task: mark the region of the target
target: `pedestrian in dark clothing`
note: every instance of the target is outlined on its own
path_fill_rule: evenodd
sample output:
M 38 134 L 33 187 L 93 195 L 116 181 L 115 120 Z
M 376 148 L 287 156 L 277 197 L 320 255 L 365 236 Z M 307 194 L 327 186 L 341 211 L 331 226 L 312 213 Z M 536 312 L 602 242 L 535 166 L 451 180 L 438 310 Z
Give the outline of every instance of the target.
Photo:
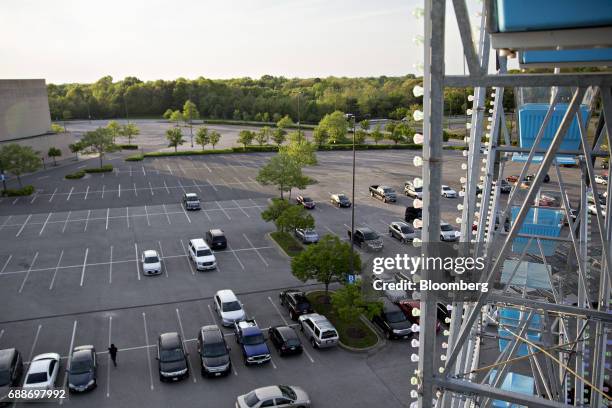
M 111 344 L 109 348 L 108 349 L 109 354 L 114 366 L 116 367 L 117 366 L 116 361 L 116 357 L 118 350 L 114 344 Z

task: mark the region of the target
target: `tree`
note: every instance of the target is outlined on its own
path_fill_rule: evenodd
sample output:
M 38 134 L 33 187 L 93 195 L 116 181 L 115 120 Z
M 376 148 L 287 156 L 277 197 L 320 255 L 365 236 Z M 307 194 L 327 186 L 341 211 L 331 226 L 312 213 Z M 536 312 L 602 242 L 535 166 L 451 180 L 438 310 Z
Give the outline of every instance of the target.
M 51 131 L 55 133 L 64 133 L 65 131 L 64 127 L 63 127 L 60 125 L 53 123 L 51 126 Z
M 219 142 L 221 138 L 221 134 L 219 132 L 212 130 L 214 131 L 211 131 L 209 136 L 210 140 L 210 143 L 214 149 L 215 147 Z
M 370 320 L 382 311 L 382 306 L 381 302 L 370 302 L 365 299 L 361 290 L 361 283 L 351 283 L 332 293 L 331 298 L 332 306 L 340 318 L 346 321 L 354 321 L 359 318 L 359 316 L 363 314 Z
M 365 119 L 360 122 L 359 123 L 361 129 L 366 132 L 370 129 L 370 124 L 369 120 Z
M 384 134 L 382 133 L 380 125 L 377 125 L 370 135 L 373 141 L 377 144 L 382 140 L 384 139 Z
M 169 108 L 164 112 L 163 117 L 165 119 L 169 121 L 173 113 L 172 109 Z
M 110 132 L 113 138 L 113 139 L 114 144 L 118 135 L 122 134 L 122 129 L 118 122 L 114 120 L 113 120 L 108 123 L 106 127 Z
M 281 128 L 277 128 L 272 131 L 272 140 L 279 146 L 286 141 L 286 132 Z
M 171 128 L 166 131 L 166 137 L 168 141 L 169 142 L 168 147 L 173 147 L 175 148 L 175 152 L 177 152 L 178 148 L 179 145 L 183 145 L 184 142 L 182 132 L 180 128 Z
M 175 122 L 175 126 L 178 127 L 180 122 L 183 121 L 183 114 L 179 111 L 177 110 L 173 112 L 172 113 L 170 117 L 170 121 Z
M 303 139 L 304 140 L 293 140 L 288 144 L 284 146 L 279 147 L 279 152 L 287 155 L 291 158 L 301 167 L 317 164 L 316 150 L 316 146 L 314 144 Z
M 94 130 L 86 132 L 80 142 L 83 147 L 83 151 L 98 154 L 101 168 L 103 164 L 103 158 L 106 153 L 116 151 L 118 148 L 113 142 L 112 136 L 107 128 L 100 127 Z
M 61 156 L 62 154 L 61 150 L 58 148 L 54 147 L 50 147 L 47 154 L 49 158 L 50 157 L 53 158 L 53 162 L 55 167 L 57 165 L 56 160 L 56 158 Z
M 390 132 L 388 133 L 393 133 L 397 124 L 396 122 L 390 121 L 385 124 L 385 131 Z
M 206 127 L 200 127 L 196 132 L 196 143 L 202 146 L 202 150 L 204 150 L 205 146 L 210 143 L 210 138 L 208 130 Z
M 350 267 L 351 257 L 353 257 L 354 266 L 357 271 L 361 269 L 361 260 L 358 253 L 352 254 L 350 244 L 343 242 L 336 235 L 324 235 L 318 243 L 309 246 L 303 251 L 293 258 L 291 264 L 293 275 L 302 282 L 312 279 L 324 284 L 326 294 L 328 291 L 329 285 L 334 282 L 344 282 L 350 272 Z
M 67 129 L 66 121 L 67 121 L 73 118 L 72 113 L 70 110 L 64 110 L 62 113 L 62 117 L 64 124 L 64 129 Z
M 83 150 L 83 146 L 81 142 L 80 141 L 68 145 L 68 149 L 69 148 L 71 152 L 75 154 L 75 160 L 79 161 L 78 160 L 78 153 Z
M 355 133 L 355 143 L 358 144 L 364 144 L 367 136 L 367 132 L 361 129 L 357 129 Z
M 327 132 L 323 129 L 318 126 L 314 128 L 313 135 L 313 139 L 317 146 L 321 146 L 327 142 L 328 138 Z
M 332 113 L 325 115 L 319 123 L 318 127 L 327 134 L 329 143 L 336 144 L 342 143 L 346 143 L 346 136 L 348 128 L 348 122 L 345 117 L 343 113 L 339 111 L 336 111 Z
M 314 228 L 315 223 L 313 217 L 306 210 L 303 206 L 293 205 L 284 210 L 281 214 L 275 221 L 278 230 L 284 232 L 291 232 L 298 228 Z
M 192 100 L 187 100 L 184 105 L 182 115 L 185 122 L 189 124 L 191 141 L 191 147 L 193 147 L 193 126 L 192 121 L 199 118 L 199 113 L 196 104 L 191 101 Z
M 255 133 L 249 130 L 241 130 L 239 133 L 237 141 L 244 146 L 244 150 L 246 150 L 246 147 L 251 144 L 255 136 Z
M 268 143 L 269 137 L 271 131 L 270 127 L 266 126 L 265 126 L 259 130 L 255 135 L 255 139 L 261 147 L 262 146 Z
M 29 173 L 38 170 L 41 166 L 41 160 L 37 153 L 30 146 L 22 146 L 15 143 L 11 143 L 0 148 L 0 168 L 16 176 L 20 187 L 23 188 L 20 176 L 25 173 Z
M 279 120 L 276 124 L 277 128 L 285 130 L 283 129 L 285 129 L 290 127 L 294 125 L 294 123 L 291 118 L 287 115 L 284 116 L 284 117 Z
M 141 133 L 139 129 L 136 125 L 132 123 L 128 123 L 128 124 L 122 126 L 120 132 L 121 135 L 128 138 L 128 144 L 131 144 L 132 138 L 132 137 L 137 135 Z M 114 137 L 113 140 L 114 142 Z
M 297 161 L 286 153 L 279 153 L 271 158 L 267 164 L 261 168 L 256 179 L 259 182 L 264 185 L 276 185 L 280 192 L 281 199 L 284 198 L 284 192 L 289 192 L 291 197 L 291 190 L 294 188 L 304 189 L 308 184 L 312 184 L 313 181 L 302 173 L 301 167 Z
M 288 201 L 280 198 L 274 197 L 269 205 L 267 209 L 261 212 L 261 216 L 264 221 L 268 222 L 273 221 L 275 222 L 285 210 L 292 206 Z

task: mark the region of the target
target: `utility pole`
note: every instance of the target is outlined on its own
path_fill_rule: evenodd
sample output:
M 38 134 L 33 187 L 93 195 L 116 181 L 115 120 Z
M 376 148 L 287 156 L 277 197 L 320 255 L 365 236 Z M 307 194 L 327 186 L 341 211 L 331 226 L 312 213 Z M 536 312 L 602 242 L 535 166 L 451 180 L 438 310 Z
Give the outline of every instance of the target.
M 352 146 L 353 155 L 352 162 L 352 176 L 351 217 L 351 249 L 350 268 L 351 278 L 349 279 L 354 279 L 355 275 L 354 262 L 354 243 L 355 221 L 355 175 L 356 161 L 355 138 L 355 125 L 356 119 L 354 114 L 348 113 L 344 116 L 352 122 L 353 131 Z

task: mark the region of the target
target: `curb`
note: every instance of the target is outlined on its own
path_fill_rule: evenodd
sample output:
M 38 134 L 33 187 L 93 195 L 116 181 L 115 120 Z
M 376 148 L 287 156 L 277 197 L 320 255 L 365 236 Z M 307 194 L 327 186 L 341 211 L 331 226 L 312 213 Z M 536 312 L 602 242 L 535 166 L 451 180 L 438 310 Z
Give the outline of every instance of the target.
M 265 234 L 265 237 L 274 244 L 281 254 L 289 260 L 291 260 L 292 259 L 278 243 L 271 237 L 271 233 L 269 232 Z

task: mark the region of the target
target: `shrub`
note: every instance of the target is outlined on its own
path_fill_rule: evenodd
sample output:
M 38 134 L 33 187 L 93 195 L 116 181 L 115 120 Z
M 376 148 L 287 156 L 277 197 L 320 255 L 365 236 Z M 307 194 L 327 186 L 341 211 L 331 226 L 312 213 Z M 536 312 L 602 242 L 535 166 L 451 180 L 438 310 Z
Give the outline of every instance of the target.
M 18 189 L 6 189 L 8 190 L 2 192 L 3 197 L 4 196 L 11 197 L 24 196 L 28 196 L 32 194 L 35 190 L 34 186 L 31 185 L 27 185 L 23 187 Z
M 123 150 L 137 150 L 139 146 L 134 144 L 121 144 L 117 146 Z
M 290 234 L 286 232 L 276 231 L 269 234 L 283 250 L 288 256 L 293 257 L 303 251 L 303 246 Z
M 468 147 L 466 146 L 444 146 L 443 149 L 446 150 L 457 150 L 459 151 L 468 150 Z
M 97 173 L 112 172 L 113 170 L 113 166 L 110 164 L 106 164 L 101 167 L 89 168 L 84 169 L 84 172 L 89 173 Z
M 125 161 L 141 161 L 145 158 L 144 157 L 142 154 L 138 154 L 136 155 L 132 155 L 125 158 Z
M 73 173 L 66 174 L 65 177 L 67 179 L 80 179 L 84 177 L 85 176 L 85 172 L 84 170 L 80 170 Z

